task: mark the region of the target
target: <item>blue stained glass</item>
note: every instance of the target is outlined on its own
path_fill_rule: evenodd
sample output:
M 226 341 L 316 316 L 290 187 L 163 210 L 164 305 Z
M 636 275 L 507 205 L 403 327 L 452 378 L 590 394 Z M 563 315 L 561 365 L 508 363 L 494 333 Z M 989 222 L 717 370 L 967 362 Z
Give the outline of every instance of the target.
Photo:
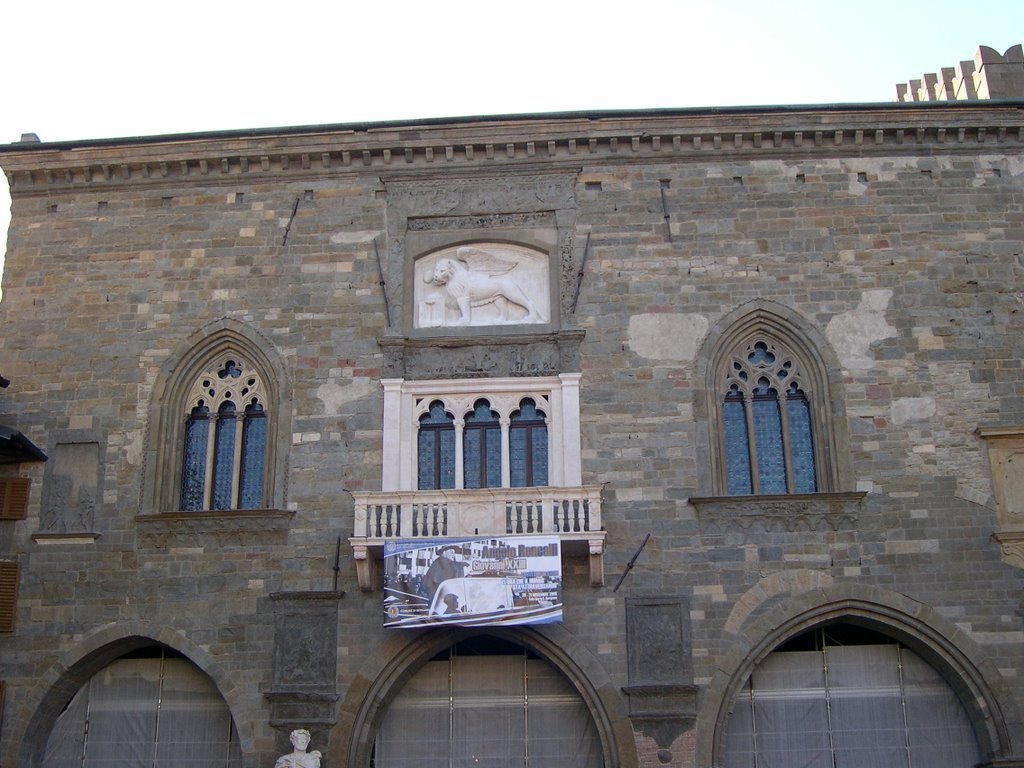
M 524 399 L 520 405 L 520 409 L 512 414 L 509 433 L 510 447 L 510 483 L 512 487 L 539 486 L 547 485 L 548 451 L 547 431 L 543 412 L 537 411 L 533 399 Z
M 418 489 L 424 490 L 455 488 L 455 438 L 453 417 L 446 413 L 443 403 L 436 401 L 431 404 L 428 413 L 421 417 L 418 438 Z
M 539 426 L 532 429 L 532 441 L 533 445 L 532 458 L 532 467 L 533 471 L 532 486 L 546 486 L 548 482 L 548 439 L 546 426 Z
M 744 403 L 741 397 L 726 397 L 723 406 L 723 423 L 727 485 L 727 490 L 730 495 L 752 494 L 752 483 L 747 429 Z
M 199 406 L 193 410 L 186 424 L 185 432 L 182 482 L 181 509 L 185 511 L 199 511 L 203 509 L 209 425 L 209 410 L 204 406 Z
M 757 470 L 760 487 L 759 492 L 763 494 L 783 494 L 787 493 L 786 474 L 779 401 L 773 396 L 754 397 L 752 411 L 757 459 Z
M 817 490 L 811 422 L 809 405 L 802 392 L 788 394 L 786 401 L 790 452 L 793 466 L 794 493 L 813 493 Z
M 234 461 L 236 413 L 234 403 L 227 401 L 219 407 L 216 427 L 211 508 L 215 510 L 226 510 L 232 508 L 232 493 L 234 477 Z
M 262 498 L 267 428 L 267 421 L 262 407 L 257 403 L 252 403 L 246 408 L 243 428 L 238 507 L 242 509 L 258 509 L 264 504 Z
M 497 414 L 490 410 L 490 404 L 485 400 L 480 400 L 475 404 L 474 411 L 466 418 L 463 436 L 464 488 L 501 487 L 501 433 Z

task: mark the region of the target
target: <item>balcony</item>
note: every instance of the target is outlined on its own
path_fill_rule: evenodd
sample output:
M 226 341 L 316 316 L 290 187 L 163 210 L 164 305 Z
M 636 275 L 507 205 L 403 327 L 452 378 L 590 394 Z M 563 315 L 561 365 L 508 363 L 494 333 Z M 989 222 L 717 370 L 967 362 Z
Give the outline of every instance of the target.
M 377 559 L 382 559 L 384 542 L 388 540 L 463 538 L 520 535 L 551 535 L 560 539 L 563 554 L 588 556 L 591 586 L 603 585 L 603 555 L 605 536 L 601 519 L 601 486 L 570 487 L 496 488 L 471 490 L 409 491 L 377 492 L 354 494 L 355 506 L 354 534 L 351 540 L 360 588 L 370 592 L 373 587 L 370 553 Z

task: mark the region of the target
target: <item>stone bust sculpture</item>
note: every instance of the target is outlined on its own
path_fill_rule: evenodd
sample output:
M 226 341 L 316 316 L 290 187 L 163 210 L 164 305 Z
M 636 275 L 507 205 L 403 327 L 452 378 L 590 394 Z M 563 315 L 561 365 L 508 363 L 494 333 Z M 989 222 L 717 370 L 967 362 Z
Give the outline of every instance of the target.
M 311 752 L 306 751 L 311 739 L 310 731 L 304 729 L 298 729 L 291 732 L 290 741 L 294 748 L 292 753 L 282 756 L 275 762 L 275 768 L 320 768 L 321 760 L 321 753 L 315 750 Z

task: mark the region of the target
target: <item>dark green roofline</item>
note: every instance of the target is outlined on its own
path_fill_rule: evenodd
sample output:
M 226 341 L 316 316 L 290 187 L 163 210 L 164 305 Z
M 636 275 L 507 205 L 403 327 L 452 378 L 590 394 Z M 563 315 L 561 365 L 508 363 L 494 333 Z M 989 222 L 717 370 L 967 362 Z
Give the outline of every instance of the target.
M 125 145 L 139 145 L 186 141 L 253 138 L 270 136 L 333 133 L 359 133 L 379 130 L 502 122 L 623 119 L 628 118 L 692 117 L 740 114 L 780 114 L 806 112 L 854 112 L 947 109 L 1024 108 L 1024 99 L 987 99 L 981 100 L 833 104 L 741 106 L 582 111 L 464 116 L 349 123 L 322 124 L 268 128 L 236 129 L 142 136 L 48 142 L 21 141 L 0 145 L 0 154 L 39 149 L 58 150 Z

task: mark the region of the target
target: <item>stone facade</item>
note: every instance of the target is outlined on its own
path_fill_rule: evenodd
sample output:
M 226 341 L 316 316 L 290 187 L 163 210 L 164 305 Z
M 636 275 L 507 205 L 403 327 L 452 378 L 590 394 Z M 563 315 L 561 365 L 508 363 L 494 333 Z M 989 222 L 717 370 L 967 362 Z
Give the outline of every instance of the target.
M 1019 440 L 1024 419 L 1024 119 L 1017 104 L 974 102 L 919 106 L 688 111 L 440 121 L 0 147 L 14 202 L 0 309 L 3 372 L 12 382 L 0 401 L 0 422 L 19 430 L 49 455 L 49 462 L 0 465 L 0 476 L 32 478 L 25 520 L 0 520 L 0 558 L 20 563 L 15 630 L 0 636 L 0 677 L 5 683 L 0 755 L 3 766 L 37 765 L 56 717 L 84 681 L 133 647 L 157 641 L 183 654 L 212 679 L 234 718 L 245 766 L 264 766 L 288 750 L 288 730 L 307 725 L 328 766 L 366 766 L 381 713 L 418 666 L 474 629 L 384 630 L 377 546 L 355 528 L 357 498 L 381 491 L 388 418 L 381 381 L 551 377 L 579 373 L 577 485 L 600 488 L 601 527 L 563 555 L 564 621 L 560 625 L 495 630 L 553 663 L 580 693 L 597 725 L 607 768 L 713 766 L 723 759 L 722 731 L 731 703 L 754 665 L 787 639 L 829 621 L 853 622 L 891 635 L 924 656 L 960 697 L 987 765 L 1024 765 L 1024 641 L 1019 494 L 1000 438 Z M 730 496 L 719 379 L 729 350 L 761 327 L 774 328 L 800 363 L 815 431 L 816 491 Z M 182 404 L 204 359 L 196 350 L 243 352 L 268 392 L 268 478 L 261 510 L 182 512 L 178 506 Z M 440 315 L 424 308 L 427 266 L 462 245 L 506 244 L 505 261 L 543 255 L 527 282 L 539 308 L 533 315 L 508 283 L 488 283 L 479 300 L 499 303 L 488 325 L 465 321 L 456 300 Z

